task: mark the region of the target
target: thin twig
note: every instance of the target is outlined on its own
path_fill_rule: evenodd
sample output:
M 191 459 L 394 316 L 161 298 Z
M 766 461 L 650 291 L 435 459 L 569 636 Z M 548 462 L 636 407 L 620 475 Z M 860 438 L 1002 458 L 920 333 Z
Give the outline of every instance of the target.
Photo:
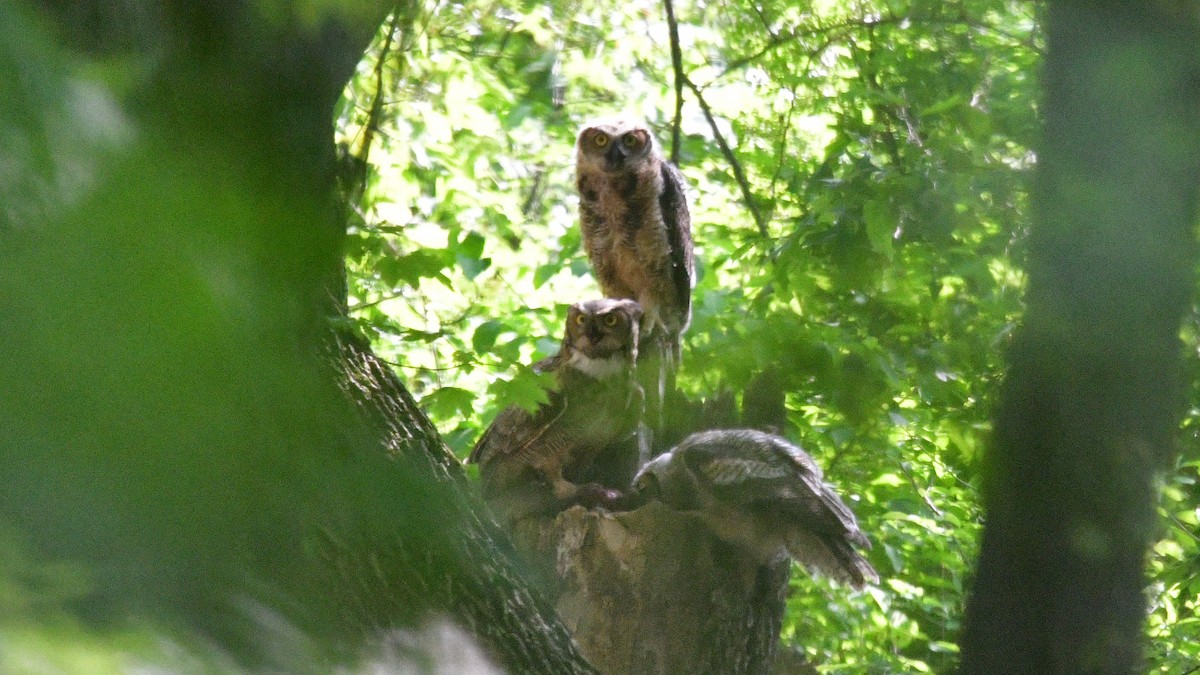
M 1197 541 L 1200 541 L 1200 537 L 1189 528 L 1187 524 L 1186 524 L 1173 514 L 1169 516 L 1173 524 L 1182 532 Z
M 932 512 L 935 516 L 941 517 L 944 513 L 933 502 L 926 492 L 919 486 L 911 469 L 906 462 L 901 461 L 899 464 L 900 469 L 908 479 L 914 490 Z
M 399 29 L 401 17 L 399 12 L 394 12 L 387 33 L 374 69 L 375 91 L 366 122 L 363 127 L 363 134 L 358 154 L 358 158 L 363 165 L 367 166 L 371 146 L 375 135 L 379 130 L 384 102 L 384 66 L 388 59 L 395 35 Z
M 675 106 L 672 127 L 672 135 L 670 159 L 671 163 L 678 166 L 679 162 L 683 98 L 684 76 L 682 69 L 682 58 L 677 23 L 672 0 L 664 0 L 667 22 L 668 21 L 670 49 L 674 74 L 675 100 Z
M 349 308 L 350 313 L 364 310 L 378 305 L 388 301 L 404 297 L 407 289 L 396 293 L 383 295 L 374 300 L 357 304 Z
M 447 366 L 434 367 L 410 365 L 377 357 L 381 361 L 395 367 L 422 372 L 444 372 L 462 369 L 468 365 L 475 365 L 496 368 L 498 364 L 487 364 L 483 362 L 472 359 L 466 362 L 457 362 L 453 365 Z
M 758 3 L 750 3 L 751 8 L 754 12 L 768 35 L 772 40 L 778 37 L 777 32 L 771 27 L 770 22 L 765 15 Z
M 787 145 L 792 117 L 797 106 L 798 98 L 794 89 L 789 88 L 791 99 L 788 110 L 782 118 L 780 136 L 778 147 L 778 159 L 775 170 L 771 178 L 770 189 L 772 200 L 776 197 L 776 190 L 779 178 L 781 174 L 787 157 Z
M 720 131 L 710 108 L 703 96 L 701 90 L 688 78 L 684 75 L 683 82 L 694 94 L 711 129 L 721 151 L 733 170 L 734 176 L 741 190 L 746 205 L 755 221 L 761 236 L 768 237 L 767 224 L 754 202 L 754 197 L 745 174 L 740 163 Z

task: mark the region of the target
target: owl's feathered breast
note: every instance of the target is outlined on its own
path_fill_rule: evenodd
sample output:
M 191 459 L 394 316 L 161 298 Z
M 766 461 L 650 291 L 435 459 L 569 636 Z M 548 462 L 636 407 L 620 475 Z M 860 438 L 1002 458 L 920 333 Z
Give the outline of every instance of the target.
M 591 166 L 581 166 L 577 178 L 581 201 L 581 220 L 587 252 L 595 267 L 598 280 L 605 294 L 611 297 L 639 297 L 639 291 L 654 284 L 666 272 L 670 262 L 670 244 L 658 200 L 661 184 L 658 161 L 647 161 L 634 168 L 612 172 Z

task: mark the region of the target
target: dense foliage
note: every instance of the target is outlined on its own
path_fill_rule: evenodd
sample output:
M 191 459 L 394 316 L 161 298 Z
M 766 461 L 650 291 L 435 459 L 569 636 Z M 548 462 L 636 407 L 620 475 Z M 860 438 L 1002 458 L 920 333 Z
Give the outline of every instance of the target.
M 708 397 L 743 391 L 758 372 L 771 371 L 786 389 L 790 430 L 845 492 L 876 545 L 871 557 L 885 581 L 859 595 L 797 574 L 784 639 L 830 672 L 947 672 L 956 662 L 955 642 L 980 529 L 981 456 L 1009 332 L 1019 317 L 1027 191 L 1038 127 L 1036 75 L 1043 46 L 1033 5 L 999 0 L 919 2 L 682 3 L 674 7 L 681 59 L 678 73 L 671 62 L 671 26 L 662 3 L 454 4 L 414 8 L 385 28 L 350 87 L 338 121 L 350 184 L 365 176 L 348 255 L 353 317 L 402 374 L 457 452 L 464 455 L 485 424 L 507 403 L 537 401 L 542 389 L 527 365 L 555 351 L 566 304 L 598 294 L 580 244 L 572 179 L 574 134 L 588 118 L 624 114 L 647 120 L 689 180 L 699 279 L 679 382 L 690 395 Z M 1152 563 L 1152 662 L 1165 673 L 1196 657 L 1197 453 L 1191 442 L 1166 483 L 1164 531 Z
M 411 4 L 384 24 L 334 115 L 351 229 L 346 259 L 352 320 L 398 371 L 460 457 L 503 405 L 536 402 L 544 391 L 528 364 L 556 350 L 567 304 L 599 294 L 581 247 L 572 179 L 576 130 L 592 117 L 625 114 L 646 120 L 688 178 L 700 276 L 678 384 L 694 398 L 744 397 L 757 374 L 770 372 L 787 391 L 788 435 L 816 456 L 876 544 L 869 557 L 884 580 L 859 593 L 796 572 L 783 640 L 826 672 L 951 672 L 957 661 L 956 643 L 982 525 L 983 455 L 1010 332 L 1020 317 L 1028 191 L 1039 127 L 1037 74 L 1044 45 L 1035 4 L 1016 0 L 843 0 L 679 3 L 673 7 L 681 59 L 676 69 L 665 2 L 441 2 Z M 7 472 L 21 479 L 68 456 L 103 472 L 63 475 L 63 485 L 4 498 L 46 506 L 34 516 L 73 528 L 33 533 L 62 545 L 49 553 L 27 532 L 0 522 L 0 670 L 7 672 L 119 672 L 159 666 L 180 672 L 234 672 L 234 662 L 211 643 L 139 615 L 98 625 L 85 611 L 101 587 L 134 597 L 159 582 L 119 541 L 202 558 L 218 532 L 235 542 L 272 542 L 279 522 L 307 522 L 298 494 L 334 479 L 324 459 L 298 463 L 292 449 L 339 444 L 316 432 L 350 415 L 293 350 L 299 260 L 312 260 L 295 234 L 316 206 L 260 193 L 261 185 L 242 181 L 213 148 L 196 148 L 141 126 L 120 105 L 160 63 L 112 58 L 85 63 L 30 3 L 0 4 L 0 284 L 0 410 Z M 1148 562 L 1149 656 L 1155 673 L 1191 673 L 1200 656 L 1200 318 L 1182 327 L 1190 379 L 1179 456 L 1164 472 L 1160 535 Z M 363 479 L 393 509 L 358 519 L 410 531 L 438 531 L 405 507 L 396 483 Z M 70 556 L 106 547 L 137 571 L 90 569 Z M 95 513 L 106 480 L 122 483 L 121 514 Z M 228 492 L 208 490 L 231 473 L 255 477 L 265 466 L 274 482 L 269 490 L 249 479 Z M 299 672 L 309 648 L 290 633 L 280 644 Z M 238 146 L 242 162 L 279 168 L 279 158 Z M 282 417 L 258 418 L 267 401 L 298 402 Z M 181 446 L 193 473 L 163 473 Z M 210 120 L 178 119 L 171 131 L 222 126 Z M 138 25 L 99 27 L 137 43 Z M 253 273 L 266 260 L 279 277 L 266 284 Z M 83 524 L 112 515 L 100 537 Z M 196 440 L 195 421 L 221 432 Z

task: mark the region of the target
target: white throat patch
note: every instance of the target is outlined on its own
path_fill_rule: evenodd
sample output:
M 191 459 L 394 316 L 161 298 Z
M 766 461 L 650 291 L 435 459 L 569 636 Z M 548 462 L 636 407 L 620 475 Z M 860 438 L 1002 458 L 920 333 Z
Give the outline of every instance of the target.
M 579 371 L 599 380 L 604 380 L 624 373 L 628 366 L 628 358 L 623 354 L 618 353 L 604 358 L 591 358 L 577 351 L 572 353 L 568 361 L 568 365 Z

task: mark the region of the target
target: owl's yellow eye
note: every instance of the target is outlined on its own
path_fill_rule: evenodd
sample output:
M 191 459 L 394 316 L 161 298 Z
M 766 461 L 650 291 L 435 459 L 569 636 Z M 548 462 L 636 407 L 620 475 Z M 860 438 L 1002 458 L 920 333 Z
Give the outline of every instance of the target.
M 640 146 L 641 140 L 636 133 L 631 132 L 625 135 L 622 139 L 623 144 L 630 149 L 635 149 Z
M 606 134 L 602 133 L 596 133 L 593 138 L 593 142 L 596 147 L 601 148 L 606 147 L 609 142 L 609 138 Z
M 579 325 L 583 325 L 585 323 L 585 319 L 583 314 L 577 314 L 575 317 L 575 323 Z
M 606 326 L 611 327 L 616 325 L 618 321 L 618 318 L 616 314 L 608 314 L 605 318 L 604 322 Z

